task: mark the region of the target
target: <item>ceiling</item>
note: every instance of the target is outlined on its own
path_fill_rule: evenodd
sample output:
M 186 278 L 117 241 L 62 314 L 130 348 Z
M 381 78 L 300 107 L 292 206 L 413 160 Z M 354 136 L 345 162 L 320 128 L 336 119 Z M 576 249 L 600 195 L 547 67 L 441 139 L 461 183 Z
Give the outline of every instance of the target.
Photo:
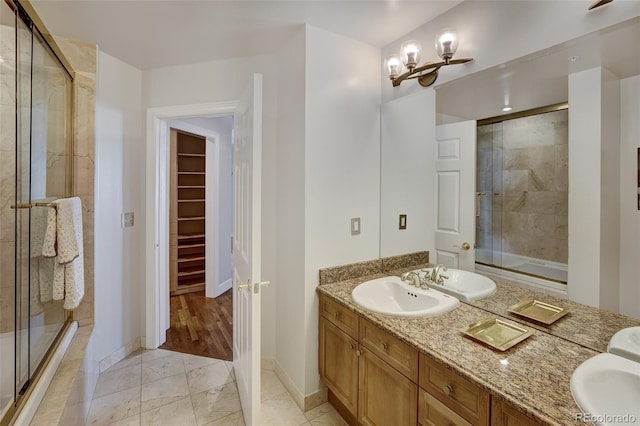
M 299 0 L 277 1 L 266 0 L 252 1 L 237 0 L 231 1 L 170 1 L 125 1 L 103 0 L 83 1 L 33 0 L 32 4 L 52 35 L 98 44 L 101 50 L 143 70 L 166 66 L 257 55 L 274 52 L 292 34 L 294 27 L 305 23 L 358 40 L 377 47 L 382 47 L 462 2 L 457 0 L 419 0 L 415 1 L 395 0 Z
M 568 101 L 568 74 L 602 66 L 621 79 L 640 74 L 640 18 L 637 17 L 605 29 L 558 45 L 553 47 L 447 83 L 437 88 L 437 110 L 440 115 L 439 122 L 443 123 L 465 119 L 481 119 L 507 114 L 500 109 L 507 103 L 514 109 L 508 113 L 516 112 Z

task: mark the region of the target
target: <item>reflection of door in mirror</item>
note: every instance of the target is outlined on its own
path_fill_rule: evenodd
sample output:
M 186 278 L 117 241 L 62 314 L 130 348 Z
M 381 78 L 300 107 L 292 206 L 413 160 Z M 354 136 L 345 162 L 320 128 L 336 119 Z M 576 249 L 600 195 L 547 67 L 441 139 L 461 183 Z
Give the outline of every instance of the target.
M 518 114 L 479 121 L 477 135 L 478 142 L 476 188 L 478 206 L 476 212 L 476 263 L 505 269 L 565 284 L 567 279 L 568 243 L 567 227 L 568 197 L 568 113 L 565 105 L 528 111 Z

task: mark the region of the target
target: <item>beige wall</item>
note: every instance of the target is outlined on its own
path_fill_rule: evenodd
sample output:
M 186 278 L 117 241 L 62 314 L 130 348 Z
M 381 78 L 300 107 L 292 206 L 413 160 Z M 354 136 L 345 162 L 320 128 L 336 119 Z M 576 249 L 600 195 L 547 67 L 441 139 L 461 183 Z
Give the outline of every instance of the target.
M 97 47 L 93 44 L 74 41 L 60 38 L 55 38 L 76 73 L 74 84 L 73 148 L 74 157 L 73 162 L 73 194 L 81 198 L 83 207 L 84 266 L 85 272 L 85 293 L 84 298 L 80 305 L 74 312 L 74 319 L 78 321 L 80 326 L 94 323 L 94 194 L 95 142 L 95 105 L 96 63 Z

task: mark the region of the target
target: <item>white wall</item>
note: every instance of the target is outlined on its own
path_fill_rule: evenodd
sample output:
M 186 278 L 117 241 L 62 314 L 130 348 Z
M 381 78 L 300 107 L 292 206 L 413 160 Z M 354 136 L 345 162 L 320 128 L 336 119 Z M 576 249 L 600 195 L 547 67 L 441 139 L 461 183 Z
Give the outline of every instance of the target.
M 139 343 L 143 314 L 141 310 L 141 294 L 144 284 L 144 211 L 144 164 L 139 160 L 144 157 L 144 139 L 142 133 L 141 95 L 142 75 L 140 71 L 117 59 L 99 51 L 97 59 L 95 202 L 95 334 L 101 337 L 96 340 L 96 358 L 100 360 L 126 345 Z M 121 228 L 121 212 L 135 212 L 135 226 L 128 228 Z
M 640 213 L 637 202 L 637 182 L 638 174 L 637 151 L 640 146 L 640 93 L 640 75 L 629 78 L 620 81 L 621 105 L 621 135 L 620 158 L 620 280 L 619 297 L 620 313 L 640 319 L 640 282 L 640 219 Z
M 384 47 L 382 51 L 382 58 L 398 52 L 402 42 L 409 39 L 415 39 L 421 42 L 424 51 L 423 61 L 429 60 L 433 62 L 439 60 L 434 47 L 435 36 L 441 30 L 448 27 L 457 28 L 460 38 L 460 46 L 455 58 L 472 57 L 474 62 L 442 68 L 436 86 L 466 75 L 527 55 L 640 15 L 640 1 L 617 1 L 614 7 L 604 7 L 590 12 L 586 11 L 592 0 L 584 1 L 465 1 L 433 20 Z M 382 97 L 384 102 L 413 92 L 424 90 L 415 82 L 406 82 L 394 89 L 388 79 L 382 78 Z
M 318 305 L 315 290 L 318 283 L 318 270 L 325 267 L 372 259 L 379 257 L 380 183 L 380 117 L 380 49 L 307 25 L 306 36 L 305 131 L 305 284 L 306 289 L 305 306 L 305 395 L 314 392 L 319 388 L 318 361 Z M 350 219 L 354 217 L 361 217 L 361 234 L 354 236 L 350 235 Z
M 305 28 L 301 25 L 294 35 L 279 51 L 279 62 L 287 65 L 278 72 L 277 162 L 277 216 L 276 227 L 278 283 L 275 287 L 277 297 L 276 340 L 277 361 L 293 381 L 301 393 L 304 388 L 305 368 L 305 358 L 302 353 L 304 345 L 305 291 L 305 209 L 305 96 Z
M 142 100 L 143 108 L 185 105 L 212 102 L 234 101 L 239 99 L 254 72 L 263 74 L 263 165 L 262 188 L 262 280 L 269 280 L 277 285 L 276 268 L 275 232 L 276 208 L 275 136 L 277 76 L 277 65 L 274 55 L 261 56 L 206 62 L 147 70 L 143 72 L 143 83 Z M 262 292 L 262 357 L 271 359 L 275 358 L 275 292 L 272 287 Z M 139 157 L 140 162 L 144 162 L 144 157 Z
M 618 174 L 619 166 L 619 113 L 619 96 L 614 77 L 605 69 L 599 67 L 569 75 L 569 209 L 568 216 L 569 228 L 568 295 L 571 300 L 616 312 L 618 308 L 618 276 L 619 266 L 618 253 L 620 241 L 617 226 L 619 219 Z M 610 150 L 612 155 L 602 154 Z M 614 224 L 613 228 L 606 223 Z
M 620 262 L 620 131 L 620 79 L 614 74 L 603 68 L 602 73 L 601 119 L 602 127 L 600 149 L 601 173 L 600 185 L 601 191 L 601 207 L 600 230 L 601 236 L 600 259 L 602 266 L 600 272 L 600 307 L 613 312 L 619 312 Z M 580 283 L 573 282 L 574 287 Z
M 435 91 L 431 89 L 424 89 L 420 92 L 384 103 L 381 107 L 381 198 L 380 257 L 386 257 L 435 248 L 435 211 L 433 207 L 435 202 L 435 163 L 433 159 L 433 148 L 435 144 Z M 407 230 L 399 230 L 399 214 L 407 214 Z

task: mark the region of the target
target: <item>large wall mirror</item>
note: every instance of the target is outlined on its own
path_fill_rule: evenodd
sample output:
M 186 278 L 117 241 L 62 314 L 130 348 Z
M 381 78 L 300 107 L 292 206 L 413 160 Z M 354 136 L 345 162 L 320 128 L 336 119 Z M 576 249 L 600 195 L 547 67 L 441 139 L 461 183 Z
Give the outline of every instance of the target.
M 578 236 L 591 232 L 573 219 L 581 212 L 568 213 L 572 204 L 567 200 L 586 188 L 572 188 L 567 177 L 569 164 L 582 164 L 580 141 L 567 137 L 572 125 L 581 125 L 572 113 L 569 91 L 572 75 L 600 67 L 620 88 L 617 103 L 612 108 L 602 100 L 601 107 L 602 120 L 617 123 L 620 143 L 609 150 L 607 137 L 602 136 L 602 186 L 598 192 L 604 218 L 610 205 L 614 223 L 603 224 L 603 235 L 609 225 L 620 230 L 617 247 L 610 254 L 601 246 L 601 257 L 616 268 L 619 282 L 637 290 L 640 258 L 640 216 L 637 211 L 637 164 L 639 100 L 634 100 L 640 91 L 640 17 L 472 75 L 383 104 L 381 112 L 381 233 L 380 252 L 382 257 L 426 249 L 433 253 L 435 224 L 439 213 L 436 201 L 435 162 L 438 147 L 434 137 L 438 126 L 472 120 L 476 121 L 476 168 L 473 206 L 476 226 L 473 237 L 475 262 L 494 265 L 508 260 L 504 253 L 520 253 L 522 258 L 532 259 L 531 270 L 545 262 L 554 269 L 546 279 L 553 284 L 547 291 L 580 302 L 582 280 L 570 277 L 580 277 L 580 261 L 571 250 L 569 235 Z M 639 308 L 624 303 L 623 288 L 611 287 L 611 292 L 620 298 L 618 312 L 640 319 Z M 529 210 L 513 209 L 486 218 L 481 215 L 498 204 L 528 206 Z M 406 215 L 406 229 L 398 229 L 400 214 Z M 507 234 L 495 239 L 495 228 L 499 226 Z M 535 191 L 547 193 L 529 194 L 529 200 L 522 200 L 522 193 Z M 504 145 L 505 131 L 510 133 L 509 146 Z M 604 294 L 609 288 L 606 283 L 598 289 Z M 518 237 L 517 231 L 529 232 L 527 236 Z M 624 153 L 632 149 L 628 163 Z M 505 169 L 505 155 L 511 156 Z M 496 160 L 502 168 L 492 167 Z M 519 162 L 523 167 L 511 167 Z M 594 237 L 592 244 L 600 244 Z M 502 117 L 491 121 L 481 120 Z

